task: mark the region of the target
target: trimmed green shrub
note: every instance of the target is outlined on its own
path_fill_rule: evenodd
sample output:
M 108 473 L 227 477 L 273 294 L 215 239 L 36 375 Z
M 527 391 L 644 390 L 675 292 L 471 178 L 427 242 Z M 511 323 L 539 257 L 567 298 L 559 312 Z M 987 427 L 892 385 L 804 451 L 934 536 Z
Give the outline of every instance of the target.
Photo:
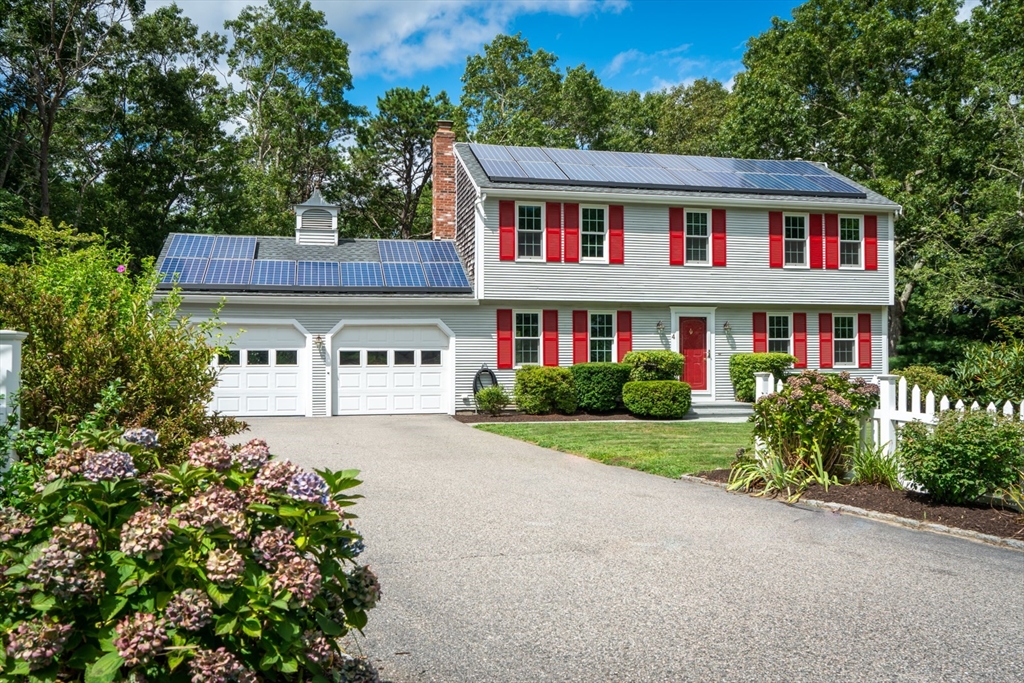
M 954 365 L 949 381 L 942 386 L 951 399 L 962 399 L 969 403 L 975 399 L 983 406 L 992 401 L 1001 407 L 1008 400 L 1018 405 L 1024 398 L 1024 339 L 992 344 L 976 344 L 965 348 L 963 360 Z
M 493 416 L 500 415 L 511 401 L 511 398 L 505 389 L 499 385 L 486 387 L 477 392 L 475 396 L 477 408 L 481 411 Z
M 553 412 L 572 414 L 577 410 L 578 402 L 573 376 L 569 368 L 527 365 L 516 371 L 516 375 L 514 392 L 517 410 L 529 414 L 548 414 Z
M 940 390 L 944 384 L 948 381 L 949 377 L 939 372 L 935 369 L 929 366 L 921 365 L 913 365 L 900 370 L 893 372 L 898 376 L 905 378 L 908 386 L 908 391 L 912 389 L 915 385 L 920 386 L 922 397 L 926 396 L 929 391 L 934 392 L 937 398 L 941 398 Z
M 925 488 L 936 502 L 956 504 L 969 503 L 986 493 L 1017 484 L 1024 469 L 1024 422 L 979 410 L 966 412 L 946 411 L 941 414 L 938 424 L 933 428 L 919 422 L 910 423 L 901 428 L 897 456 L 905 476 Z
M 771 372 L 777 381 L 784 379 L 786 372 L 797 359 L 789 354 L 779 353 L 740 353 L 731 355 L 729 363 L 730 378 L 733 385 L 736 401 L 753 402 L 755 397 L 755 383 L 754 372 Z
M 676 380 L 650 380 L 648 381 L 629 381 L 623 387 L 623 401 L 626 407 L 631 413 L 640 417 L 663 419 L 674 419 L 683 417 L 689 412 L 691 405 L 691 388 L 689 384 Z
M 594 362 L 577 364 L 569 367 L 575 382 L 579 409 L 590 412 L 604 412 L 612 410 L 622 405 L 622 387 L 629 379 L 632 367 L 623 363 Z
M 274 681 L 349 680 L 355 661 L 343 652 L 340 636 L 367 625 L 367 613 L 380 598 L 380 586 L 372 571 L 356 562 L 364 543 L 344 513 L 355 501 L 348 489 L 359 484 L 356 470 L 308 472 L 285 460 L 271 460 L 267 443 L 257 439 L 232 448 L 219 436 L 191 444 L 187 463 L 147 472 L 145 451 L 158 441 L 155 431 L 139 428 L 126 431 L 107 429 L 79 433 L 77 443 L 66 443 L 42 465 L 35 481 L 0 514 L 0 624 L 5 653 L 0 659 L 0 681 Z
M 666 350 L 649 350 L 645 351 L 632 351 L 625 354 L 622 362 L 631 367 L 629 381 L 679 380 L 682 374 L 684 365 L 684 357 L 677 352 Z

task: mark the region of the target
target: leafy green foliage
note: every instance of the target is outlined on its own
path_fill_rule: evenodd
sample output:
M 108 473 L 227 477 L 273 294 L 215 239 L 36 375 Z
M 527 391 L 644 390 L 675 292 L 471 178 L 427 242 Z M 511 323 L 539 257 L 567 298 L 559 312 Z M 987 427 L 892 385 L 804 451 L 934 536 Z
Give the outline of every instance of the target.
M 734 388 L 735 397 L 737 401 L 754 402 L 756 387 L 754 373 L 761 372 L 768 372 L 772 373 L 776 381 L 784 379 L 787 370 L 796 362 L 796 358 L 788 354 L 778 353 L 740 353 L 731 355 L 729 362 L 730 378 Z
M 957 504 L 970 503 L 983 494 L 1020 484 L 1024 463 L 1024 423 L 985 411 L 944 411 L 934 429 L 919 422 L 909 423 L 901 429 L 897 455 L 905 476 L 924 487 L 936 502 Z
M 678 380 L 682 374 L 684 365 L 684 357 L 677 352 L 665 350 L 652 350 L 648 351 L 633 351 L 626 353 L 622 360 L 623 364 L 631 367 L 629 379 L 635 381 Z
M 589 412 L 604 412 L 612 410 L 622 405 L 622 387 L 629 379 L 632 367 L 624 363 L 579 363 L 569 368 L 573 376 L 578 397 L 579 409 Z
M 1013 340 L 986 345 L 982 344 L 969 345 L 964 351 L 962 360 L 954 365 L 951 375 L 942 388 L 952 399 L 961 398 L 967 401 L 976 400 L 984 406 L 993 401 L 1001 408 L 1004 402 L 1008 400 L 1018 406 L 1024 399 L 1024 340 Z
M 511 402 L 511 398 L 505 388 L 499 385 L 486 387 L 477 392 L 475 396 L 476 403 L 478 410 L 493 416 L 500 415 L 507 406 Z
M 568 368 L 527 365 L 516 371 L 514 392 L 517 409 L 525 414 L 548 414 L 554 412 L 569 414 L 576 413 L 578 402 L 574 380 L 571 372 Z
M 899 468 L 896 459 L 887 452 L 887 445 L 875 446 L 868 444 L 861 444 L 853 453 L 851 464 L 853 473 L 851 483 L 862 485 L 886 486 L 893 490 L 901 488 L 899 480 Z
M 381 591 L 370 569 L 356 564 L 363 543 L 344 513 L 360 497 L 347 491 L 360 483 L 354 471 L 308 473 L 285 461 L 270 461 L 266 444 L 257 440 L 231 450 L 223 441 L 209 440 L 193 445 L 189 463 L 140 477 L 131 464 L 145 448 L 125 436 L 94 432 L 81 435 L 88 445 L 62 450 L 48 460 L 28 499 L 9 499 L 0 524 L 0 564 L 8 569 L 0 577 L 0 631 L 5 635 L 6 657 L 0 659 L 0 676 L 5 680 L 56 680 L 100 682 L 139 680 L 212 680 L 213 669 L 235 669 L 238 681 L 257 673 L 263 681 L 338 680 L 347 664 L 337 639 L 354 629 L 361 630 Z
M 691 406 L 691 387 L 687 383 L 676 380 L 645 380 L 637 381 L 631 380 L 623 385 L 622 398 L 626 408 L 633 414 L 640 417 L 660 419 L 676 419 L 684 417 L 689 411 Z
M 654 139 L 655 150 L 661 153 L 706 156 L 722 156 L 725 148 L 720 134 L 729 109 L 729 92 L 719 81 L 700 78 L 690 84 L 676 86 L 668 92 L 668 100 L 659 121 Z
M 211 433 L 232 434 L 244 426 L 233 419 L 206 414 L 217 378 L 209 364 L 213 350 L 206 341 L 214 323 L 194 325 L 178 317 L 176 296 L 151 306 L 157 279 L 149 262 L 137 277 L 117 270 L 131 258 L 127 250 L 95 245 L 76 251 L 37 251 L 35 262 L 0 268 L 0 327 L 28 332 L 22 351 L 22 387 L 19 397 L 23 426 L 53 431 L 75 426 L 93 409 L 112 382 L 121 382 L 120 424 L 149 426 L 161 430 L 164 455 L 173 462 L 194 439 Z
M 915 385 L 920 387 L 922 398 L 926 396 L 929 392 L 933 392 L 937 398 L 941 398 L 941 393 L 943 386 L 949 378 L 932 367 L 923 365 L 909 366 L 894 373 L 907 379 L 908 391 L 912 389 Z

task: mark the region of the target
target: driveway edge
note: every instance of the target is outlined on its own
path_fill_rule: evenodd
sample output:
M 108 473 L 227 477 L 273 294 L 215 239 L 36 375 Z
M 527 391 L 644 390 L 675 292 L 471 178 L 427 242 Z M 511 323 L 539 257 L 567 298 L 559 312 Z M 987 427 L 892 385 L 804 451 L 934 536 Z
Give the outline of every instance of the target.
M 925 522 L 839 503 L 827 502 L 801 498 L 797 504 L 803 504 L 809 507 L 840 512 L 876 521 L 893 524 L 913 529 L 954 536 L 1001 547 L 1024 551 L 1024 541 L 985 534 L 959 528 Z M 680 480 L 718 488 L 727 491 L 727 484 L 689 475 L 681 475 Z

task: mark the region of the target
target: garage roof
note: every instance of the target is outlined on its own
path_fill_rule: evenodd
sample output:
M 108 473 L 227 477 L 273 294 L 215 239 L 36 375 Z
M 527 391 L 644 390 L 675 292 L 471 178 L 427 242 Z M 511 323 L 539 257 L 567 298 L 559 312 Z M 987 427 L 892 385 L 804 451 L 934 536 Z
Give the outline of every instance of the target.
M 472 287 L 452 240 L 394 240 L 342 239 L 337 246 L 298 245 L 293 238 L 172 233 L 165 241 L 156 267 L 162 276 L 159 288 L 169 289 L 175 286 L 188 291 L 293 293 L 298 294 L 435 296 L 439 294 L 463 295 L 472 293 Z

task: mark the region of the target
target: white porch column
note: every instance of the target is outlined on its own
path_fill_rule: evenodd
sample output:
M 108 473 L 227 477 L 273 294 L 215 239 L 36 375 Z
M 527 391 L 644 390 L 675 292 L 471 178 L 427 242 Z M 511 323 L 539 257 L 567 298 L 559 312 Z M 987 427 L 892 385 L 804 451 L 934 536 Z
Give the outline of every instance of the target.
M 755 384 L 755 402 L 760 398 L 775 391 L 775 383 L 773 374 L 768 372 L 754 372 Z

